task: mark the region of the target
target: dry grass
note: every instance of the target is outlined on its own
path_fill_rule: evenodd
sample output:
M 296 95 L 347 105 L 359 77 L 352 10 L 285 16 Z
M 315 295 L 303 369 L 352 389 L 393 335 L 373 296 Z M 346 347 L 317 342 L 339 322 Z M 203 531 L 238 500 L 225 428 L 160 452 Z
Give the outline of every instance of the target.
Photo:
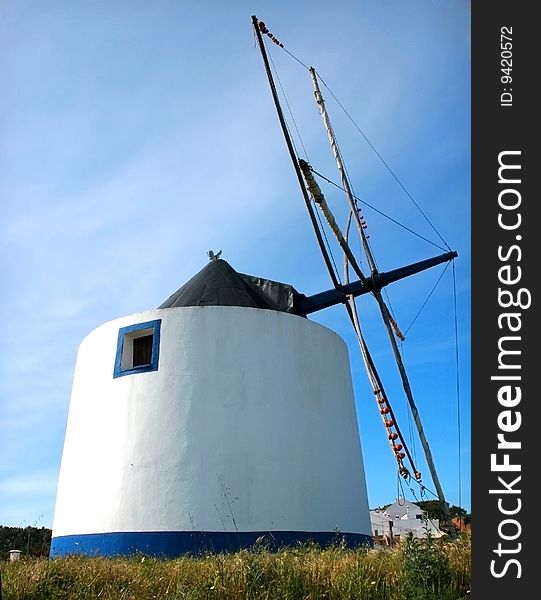
M 162 560 L 142 556 L 116 559 L 75 557 L 49 559 L 24 559 L 2 565 L 2 600 L 91 600 L 140 600 L 213 599 L 310 600 L 314 599 L 343 600 L 456 600 L 469 597 L 470 573 L 470 546 L 468 540 L 445 544 L 432 540 L 430 545 L 416 542 L 391 550 L 350 550 L 340 547 L 322 549 L 310 545 L 270 552 L 263 548 L 235 553 Z

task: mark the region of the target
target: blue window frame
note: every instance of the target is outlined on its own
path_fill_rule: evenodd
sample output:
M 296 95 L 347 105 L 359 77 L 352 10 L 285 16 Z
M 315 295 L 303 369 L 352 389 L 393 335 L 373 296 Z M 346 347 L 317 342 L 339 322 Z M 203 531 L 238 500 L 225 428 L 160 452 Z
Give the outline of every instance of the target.
M 160 333 L 161 319 L 155 320 L 123 327 L 119 329 L 116 355 L 115 360 L 113 378 L 139 373 L 149 372 L 158 370 L 160 342 Z

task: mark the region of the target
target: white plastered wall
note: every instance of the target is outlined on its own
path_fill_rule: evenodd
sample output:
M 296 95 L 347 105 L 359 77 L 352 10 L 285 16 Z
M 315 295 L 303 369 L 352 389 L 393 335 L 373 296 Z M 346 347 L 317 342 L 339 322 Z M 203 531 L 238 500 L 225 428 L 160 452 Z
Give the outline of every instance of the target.
M 98 327 L 83 340 L 78 352 L 54 515 L 53 536 L 128 531 L 335 531 L 371 534 L 367 497 L 347 349 L 342 339 L 329 329 L 301 317 L 273 311 L 248 308 L 215 306 L 160 309 L 126 316 Z M 162 320 L 158 371 L 112 378 L 119 328 L 156 319 Z

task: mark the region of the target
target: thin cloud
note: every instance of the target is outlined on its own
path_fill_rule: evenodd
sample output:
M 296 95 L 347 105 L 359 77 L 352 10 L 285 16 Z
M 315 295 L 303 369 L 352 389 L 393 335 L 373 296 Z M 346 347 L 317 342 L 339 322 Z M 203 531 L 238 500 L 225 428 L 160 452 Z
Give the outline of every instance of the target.
M 0 43 L 0 75 L 6 91 L 1 100 L 0 194 L 4 200 L 0 244 L 4 288 L 1 301 L 9 359 L 2 364 L 0 382 L 0 453 L 9 460 L 10 470 L 0 475 L 0 494 L 4 490 L 0 523 L 15 523 L 44 513 L 43 523 L 52 524 L 52 507 L 77 349 L 84 336 L 104 322 L 134 312 L 154 308 L 206 264 L 208 249 L 219 251 L 239 271 L 291 283 L 305 294 L 330 288 L 278 123 L 244 3 L 232 2 L 226 11 L 215 2 L 220 24 L 208 35 L 208 11 L 196 5 L 109 6 L 100 12 L 89 6 L 24 7 L 8 1 Z M 445 214 L 450 201 L 461 216 L 468 211 L 468 86 L 467 9 L 416 1 L 413 6 L 395 3 L 346 4 L 350 19 L 343 19 L 343 10 L 313 11 L 313 3 L 300 3 L 306 19 L 301 25 L 287 9 L 264 6 L 260 14 L 301 60 L 313 63 L 361 127 L 401 176 L 426 196 L 429 212 L 459 240 L 465 235 Z M 322 173 L 338 179 L 306 70 L 281 50 L 272 54 L 310 158 Z M 323 88 L 357 193 L 368 201 L 406 211 L 404 197 L 397 195 L 369 149 Z M 418 245 L 399 242 L 396 232 L 367 213 L 372 236 L 384 269 L 402 266 L 412 254 L 419 260 Z M 352 361 L 358 359 L 358 348 L 339 306 L 310 317 L 336 331 L 348 341 Z M 366 405 L 363 370 L 353 363 L 362 423 L 373 423 Z M 383 505 L 395 488 L 377 477 L 369 488 L 372 502 Z M 387 442 L 363 426 L 365 460 Z M 364 301 L 362 317 L 369 333 L 378 317 L 377 308 Z M 467 269 L 458 269 L 457 289 L 462 296 L 468 293 Z M 341 191 L 328 192 L 341 220 L 345 213 Z M 412 315 L 422 293 L 416 288 L 397 297 L 413 303 Z M 438 187 L 447 191 L 446 202 L 431 192 Z M 468 248 L 459 248 L 459 259 L 466 266 Z M 389 360 L 382 348 L 373 350 L 379 361 Z M 454 81 L 453 101 L 444 93 Z M 341 253 L 334 251 L 341 270 Z M 451 110 L 454 122 L 445 122 Z

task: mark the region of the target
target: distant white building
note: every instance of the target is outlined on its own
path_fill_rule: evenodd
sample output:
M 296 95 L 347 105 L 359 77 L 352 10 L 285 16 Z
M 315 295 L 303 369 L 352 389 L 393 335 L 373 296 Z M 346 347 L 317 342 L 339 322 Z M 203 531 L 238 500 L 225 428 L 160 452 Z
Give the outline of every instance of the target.
M 405 537 L 410 533 L 416 538 L 420 538 L 425 537 L 428 530 L 436 538 L 440 537 L 445 534 L 439 529 L 439 519 L 427 519 L 422 510 L 419 506 L 403 498 L 399 498 L 398 500 L 383 510 L 370 510 L 370 516 L 372 533 L 376 542 L 387 544 L 391 544 L 393 539 L 401 539 Z

